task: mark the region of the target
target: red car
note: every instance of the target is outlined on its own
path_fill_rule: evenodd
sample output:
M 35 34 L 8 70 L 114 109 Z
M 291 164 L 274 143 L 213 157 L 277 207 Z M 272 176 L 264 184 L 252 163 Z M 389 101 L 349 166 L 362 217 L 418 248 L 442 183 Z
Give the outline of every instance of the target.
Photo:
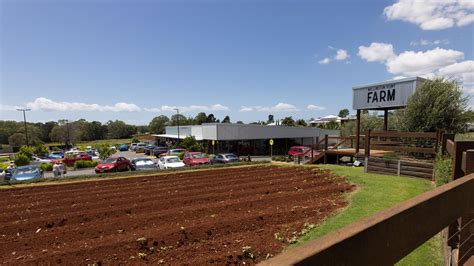
M 204 153 L 200 152 L 186 152 L 183 158 L 183 162 L 188 166 L 194 166 L 210 164 L 210 160 L 209 159 Z
M 312 157 L 310 156 L 312 155 L 308 154 L 311 150 L 311 148 L 306 146 L 292 146 L 288 152 L 288 156 L 291 160 L 292 159 L 298 156 L 305 156 Z
M 114 156 L 106 159 L 100 164 L 95 167 L 95 173 L 115 172 L 122 171 L 128 171 L 131 169 L 131 165 L 129 160 L 124 157 L 118 157 Z
M 76 161 L 84 160 L 89 161 L 93 158 L 86 153 L 84 152 L 80 152 L 78 153 L 66 153 L 64 159 L 62 160 L 65 165 L 69 166 L 73 166 Z

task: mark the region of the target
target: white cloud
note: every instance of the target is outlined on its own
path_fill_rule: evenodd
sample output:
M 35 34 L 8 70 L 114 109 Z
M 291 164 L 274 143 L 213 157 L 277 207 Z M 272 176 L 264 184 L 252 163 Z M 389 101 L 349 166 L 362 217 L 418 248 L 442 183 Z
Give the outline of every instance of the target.
M 429 40 L 421 39 L 418 41 L 412 41 L 410 42 L 410 46 L 416 46 L 421 45 L 419 46 L 436 45 L 446 45 L 450 44 L 450 41 L 448 39 L 436 40 L 431 41 Z
M 332 61 L 331 60 L 330 58 L 325 58 L 317 62 L 320 64 L 328 64 Z
M 414 51 L 406 51 L 397 55 L 393 52 L 393 48 L 391 44 L 384 44 L 385 47 L 391 47 L 384 50 L 391 50 L 391 56 L 382 56 L 387 53 L 379 52 L 384 49 L 370 49 L 376 43 L 372 43 L 369 47 L 359 46 L 359 56 L 369 62 L 376 61 L 384 63 L 389 73 L 399 75 L 392 79 L 396 79 L 413 76 L 420 76 L 425 78 L 444 77 L 450 79 L 454 79 L 461 83 L 465 92 L 470 94 L 474 94 L 474 60 L 459 61 L 465 57 L 463 52 L 450 49 L 443 49 L 438 47 L 430 50 L 416 52 Z
M 6 105 L 2 104 L 0 104 L 0 111 L 6 112 L 13 111 L 17 111 L 17 109 L 23 108 L 19 106 Z
M 295 112 L 300 110 L 294 106 L 294 105 L 286 103 L 279 103 L 274 106 L 269 107 L 257 106 L 241 106 L 240 110 L 238 111 L 243 112 Z
M 415 24 L 424 30 L 439 30 L 449 28 L 456 26 L 460 27 L 468 25 L 474 22 L 474 1 L 470 0 L 398 0 L 395 4 L 388 6 L 384 9 L 384 14 L 388 20 L 399 20 Z
M 231 110 L 228 107 L 221 104 L 216 104 L 212 105 L 200 105 L 180 106 L 176 106 L 162 105 L 161 107 L 157 108 L 156 107 L 152 108 L 144 108 L 145 111 L 150 112 L 176 112 L 175 108 L 176 109 L 180 109 L 178 110 L 182 113 L 192 112 L 205 111 L 227 111 Z
M 371 46 L 365 47 L 367 46 L 359 46 L 359 50 L 358 55 L 363 59 L 369 62 L 379 61 L 380 62 L 385 61 L 391 58 L 395 57 L 395 53 L 394 53 L 392 44 L 380 43 L 375 42 L 370 45 Z
M 47 98 L 43 97 L 38 97 L 34 101 L 26 103 L 26 106 L 34 111 L 88 111 L 111 112 L 136 112 L 142 109 L 136 105 L 132 103 L 126 103 L 120 102 L 115 104 L 111 106 L 107 105 L 92 104 L 75 102 L 57 102 Z
M 317 111 L 324 110 L 327 108 L 324 107 L 311 104 L 307 105 L 306 109 L 309 110 L 313 110 Z
M 448 49 L 435 48 L 435 49 L 422 52 L 406 51 L 401 53 L 394 58 L 388 60 L 386 64 L 388 72 L 395 74 L 400 74 L 409 76 L 422 75 L 430 73 L 437 69 L 454 63 L 464 57 L 463 53 L 459 51 Z
M 337 50 L 335 57 L 336 60 L 345 60 L 349 58 L 349 56 L 346 50 L 342 49 L 338 49 L 340 50 Z
M 398 80 L 406 78 L 405 76 L 396 76 L 391 79 L 393 80 Z

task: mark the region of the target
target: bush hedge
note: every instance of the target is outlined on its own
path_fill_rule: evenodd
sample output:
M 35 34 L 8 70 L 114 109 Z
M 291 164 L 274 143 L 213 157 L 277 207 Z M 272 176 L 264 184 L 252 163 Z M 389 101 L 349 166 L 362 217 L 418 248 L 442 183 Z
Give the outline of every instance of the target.
M 45 171 L 52 171 L 53 165 L 49 163 L 42 163 L 39 165 L 42 170 Z
M 14 162 L 16 166 L 21 166 L 28 165 L 30 163 L 30 159 L 27 155 L 22 153 L 17 153 L 14 158 Z
M 440 153 L 438 153 L 436 157 L 434 168 L 436 185 L 439 186 L 447 183 L 450 182 L 451 175 L 452 171 L 452 161 L 450 157 L 449 156 L 445 156 Z
M 98 165 L 98 163 L 97 161 L 93 161 L 79 160 L 74 163 L 74 168 L 77 169 L 86 168 L 90 168 L 94 167 Z

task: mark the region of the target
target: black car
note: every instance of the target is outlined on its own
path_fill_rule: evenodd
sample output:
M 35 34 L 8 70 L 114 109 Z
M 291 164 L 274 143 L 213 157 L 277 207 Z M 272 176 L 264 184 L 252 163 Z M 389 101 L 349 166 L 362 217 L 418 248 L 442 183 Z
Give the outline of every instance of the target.
M 158 169 L 158 168 L 157 164 L 150 159 L 148 158 L 136 158 L 131 160 L 131 170 L 138 170 L 136 171 L 145 170 L 151 170 Z
M 153 145 L 147 145 L 149 146 L 145 146 L 143 149 L 144 154 L 145 152 L 145 155 L 152 155 L 152 151 L 157 147 Z
M 158 158 L 160 157 L 160 153 L 161 154 L 168 152 L 169 148 L 165 147 L 155 147 L 155 149 L 153 151 L 153 155 Z
M 222 163 L 222 164 L 239 162 L 240 161 L 239 157 L 234 154 L 230 153 L 220 153 L 222 154 L 218 154 L 213 158 L 211 159 L 211 163 L 214 164 Z

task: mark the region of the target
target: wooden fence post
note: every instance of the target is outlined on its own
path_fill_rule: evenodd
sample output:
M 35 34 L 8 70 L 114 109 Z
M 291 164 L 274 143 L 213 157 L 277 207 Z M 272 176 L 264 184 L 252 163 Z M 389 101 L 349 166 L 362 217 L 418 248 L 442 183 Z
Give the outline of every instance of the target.
M 324 164 L 327 164 L 327 158 L 328 142 L 328 136 L 326 133 L 324 143 Z

